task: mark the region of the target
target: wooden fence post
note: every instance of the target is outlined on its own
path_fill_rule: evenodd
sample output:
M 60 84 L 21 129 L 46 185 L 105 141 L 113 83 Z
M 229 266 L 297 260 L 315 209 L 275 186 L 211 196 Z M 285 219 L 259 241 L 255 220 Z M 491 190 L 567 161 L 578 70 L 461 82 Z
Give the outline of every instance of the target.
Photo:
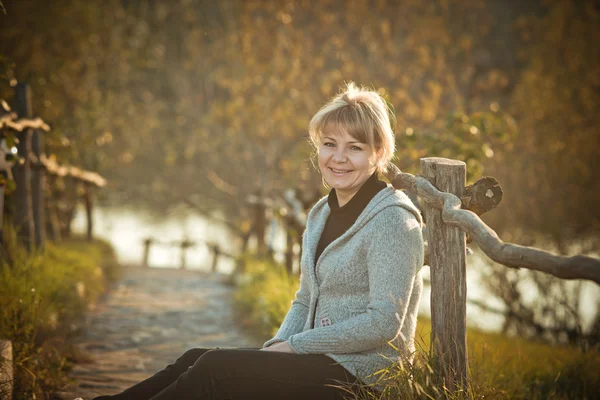
M 12 399 L 13 378 L 12 351 L 12 345 L 10 341 L 6 340 L 0 340 L 0 400 L 8 400 Z
M 180 250 L 181 248 L 180 255 L 180 269 L 184 270 L 185 268 L 186 270 L 186 252 L 187 248 L 185 246 L 185 241 L 182 241 L 180 245 Z
M 220 248 L 217 243 L 213 245 L 210 245 L 210 249 L 211 249 L 213 253 L 213 257 L 211 269 L 211 272 L 215 273 L 217 270 L 218 261 L 220 254 Z
M 16 202 L 15 209 L 15 224 L 18 236 L 23 242 L 26 248 L 30 250 L 35 242 L 34 232 L 33 208 L 31 192 L 31 166 L 29 155 L 31 148 L 31 129 L 27 128 L 17 135 L 19 140 L 18 149 L 19 156 L 24 158 L 24 164 L 17 163 L 13 168 L 13 172 L 16 185 L 14 196 Z M 20 83 L 15 86 L 15 110 L 19 118 L 31 118 L 32 114 L 31 99 L 31 94 L 30 87 L 26 84 Z
M 0 185 L 0 245 L 1 247 L 4 243 L 4 235 L 3 228 L 4 218 L 3 220 L 4 212 L 4 205 L 5 191 L 5 187 L 4 185 Z
M 432 324 L 431 347 L 435 356 L 437 372 L 441 375 L 447 388 L 452 392 L 468 386 L 466 335 L 466 246 L 465 233 L 458 228 L 445 225 L 442 220 L 442 212 L 426 204 L 424 210 L 427 227 L 427 236 L 429 251 L 429 262 L 431 273 L 431 312 Z M 465 191 L 466 171 L 466 164 L 461 161 L 439 158 L 422 158 L 421 165 L 423 175 L 440 191 L 452 193 L 460 198 Z
M 187 238 L 184 238 L 180 243 L 181 250 L 180 257 L 180 269 L 186 269 L 186 252 L 188 248 L 195 246 L 195 243 L 191 241 Z
M 90 241 L 93 239 L 93 215 L 92 190 L 90 182 L 84 182 L 84 202 L 86 211 L 87 227 L 87 240 Z
M 46 175 L 44 167 L 39 163 L 32 171 L 31 191 L 32 197 L 32 206 L 35 234 L 35 242 L 37 247 L 43 247 L 45 240 L 45 229 L 46 225 L 45 220 L 45 191 L 44 193 Z M 39 161 L 44 153 L 44 148 L 43 135 L 41 130 L 37 129 L 33 131 L 32 140 L 32 151 Z
M 153 242 L 153 238 L 147 238 L 143 240 L 144 246 L 144 248 L 142 264 L 143 267 L 149 267 L 149 260 L 150 248 Z

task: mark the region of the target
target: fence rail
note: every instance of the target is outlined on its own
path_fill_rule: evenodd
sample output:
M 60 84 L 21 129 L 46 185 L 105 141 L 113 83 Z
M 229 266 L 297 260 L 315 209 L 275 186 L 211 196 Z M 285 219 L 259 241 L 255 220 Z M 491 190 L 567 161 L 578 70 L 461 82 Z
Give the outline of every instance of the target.
M 68 190 L 60 195 L 63 205 L 67 203 L 63 226 L 65 235 L 70 235 L 70 225 L 79 196 L 77 186 L 83 186 L 82 197 L 85 206 L 87 219 L 87 236 L 91 240 L 93 232 L 92 210 L 93 204 L 93 187 L 100 188 L 107 186 L 107 180 L 97 173 L 72 166 L 60 164 L 53 158 L 46 155 L 44 151 L 44 142 L 42 132 L 48 132 L 52 128 L 40 118 L 32 118 L 32 94 L 28 85 L 21 83 L 15 86 L 15 113 L 5 100 L 0 100 L 0 134 L 2 139 L 10 139 L 17 143 L 18 152 L 16 162 L 6 162 L 6 155 L 13 152 L 5 145 L 0 148 L 0 156 L 3 161 L 0 165 L 0 171 L 5 178 L 0 185 L 0 215 L 4 214 L 5 181 L 15 179 L 16 189 L 12 196 L 15 205 L 14 222 L 19 235 L 28 249 L 44 246 L 46 225 L 50 225 L 49 236 L 56 241 L 61 239 L 57 203 L 51 199 L 51 187 L 48 183 L 48 176 L 63 179 Z M 0 222 L 0 244 L 2 240 L 2 227 Z
M 461 199 L 449 193 L 441 192 L 425 178 L 402 172 L 394 166 L 387 175 L 395 188 L 408 190 L 416 194 L 432 207 L 442 210 L 442 218 L 445 223 L 451 226 L 457 226 L 470 235 L 488 257 L 496 262 L 512 268 L 524 268 L 543 272 L 562 279 L 585 279 L 600 284 L 600 259 L 579 255 L 570 257 L 557 255 L 536 248 L 503 242 L 494 230 L 488 226 L 472 211 L 461 209 Z

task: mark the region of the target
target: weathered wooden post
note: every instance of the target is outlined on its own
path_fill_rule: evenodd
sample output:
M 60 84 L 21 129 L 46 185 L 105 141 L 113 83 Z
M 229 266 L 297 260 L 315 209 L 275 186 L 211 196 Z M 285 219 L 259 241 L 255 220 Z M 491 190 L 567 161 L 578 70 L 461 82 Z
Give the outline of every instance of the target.
M 0 146 L 0 179 L 3 179 L 0 183 L 0 245 L 4 244 L 3 243 L 3 223 L 4 209 L 5 187 L 5 182 L 9 180 L 12 176 L 11 171 L 12 164 L 7 159 L 9 152 L 4 146 Z
M 90 241 L 93 239 L 93 217 L 92 190 L 90 182 L 84 182 L 84 202 L 86 211 L 87 227 L 87 240 Z
M 210 248 L 213 254 L 213 256 L 211 268 L 211 272 L 215 273 L 217 270 L 218 260 L 221 252 L 220 248 L 217 243 L 213 245 L 209 245 Z
M 15 218 L 14 222 L 16 226 L 17 234 L 27 249 L 31 249 L 35 242 L 35 228 L 33 216 L 33 208 L 31 192 L 31 163 L 29 158 L 29 154 L 31 149 L 31 143 L 32 129 L 25 129 L 17 135 L 19 140 L 18 149 L 19 156 L 24 158 L 24 162 L 15 164 L 13 170 L 16 186 L 14 194 L 14 198 L 16 202 L 15 209 Z M 31 93 L 29 86 L 23 83 L 18 83 L 15 88 L 15 110 L 19 118 L 29 118 L 32 116 Z
M 4 221 L 3 217 L 4 215 L 4 199 L 5 195 L 4 190 L 5 192 L 5 186 L 2 184 L 0 184 L 0 246 L 3 245 L 4 241 L 3 225 Z M 2 173 L 1 171 L 0 174 Z
M 12 399 L 13 379 L 13 367 L 12 363 L 13 359 L 12 354 L 12 343 L 7 340 L 0 340 L 0 400 L 8 400 Z
M 180 254 L 180 269 L 186 269 L 186 252 L 188 248 L 192 247 L 195 243 L 186 238 L 180 242 L 181 253 Z
M 38 162 L 36 166 L 32 171 L 32 179 L 31 183 L 32 197 L 32 206 L 35 234 L 35 242 L 37 247 L 43 247 L 45 240 L 45 207 L 44 192 L 46 175 L 44 166 L 41 163 L 41 157 L 44 152 L 44 146 L 42 130 L 38 129 L 33 130 L 32 139 L 32 152 L 36 157 Z
M 145 238 L 143 242 L 144 246 L 143 256 L 142 265 L 144 267 L 149 267 L 149 260 L 150 248 L 153 242 L 153 238 Z
M 451 227 L 442 222 L 442 211 L 426 204 L 424 210 L 427 227 L 427 238 L 429 250 L 429 262 L 431 273 L 431 310 L 432 326 L 431 345 L 437 364 L 437 371 L 443 378 L 446 387 L 452 392 L 466 387 L 468 383 L 467 371 L 466 324 L 466 249 L 465 233 L 457 227 Z M 439 158 L 422 158 L 421 165 L 423 174 L 438 190 L 451 193 L 461 198 L 465 192 L 466 164 L 461 161 Z

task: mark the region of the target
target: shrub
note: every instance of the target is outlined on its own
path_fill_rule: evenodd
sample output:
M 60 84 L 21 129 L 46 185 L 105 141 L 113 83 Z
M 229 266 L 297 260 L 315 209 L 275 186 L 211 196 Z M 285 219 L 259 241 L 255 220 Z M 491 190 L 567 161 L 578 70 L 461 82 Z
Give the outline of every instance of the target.
M 88 307 L 94 303 L 105 289 L 107 284 L 116 279 L 118 270 L 114 255 L 109 245 L 98 241 L 90 243 L 81 239 L 71 240 L 59 245 L 48 243 L 43 250 L 36 250 L 29 255 L 17 241 L 14 230 L 9 227 L 5 229 L 5 240 L 0 266 L 0 338 L 11 340 L 13 347 L 14 386 L 14 398 L 41 398 L 61 389 L 68 383 L 66 374 L 70 367 L 71 352 L 67 339 L 72 336 Z

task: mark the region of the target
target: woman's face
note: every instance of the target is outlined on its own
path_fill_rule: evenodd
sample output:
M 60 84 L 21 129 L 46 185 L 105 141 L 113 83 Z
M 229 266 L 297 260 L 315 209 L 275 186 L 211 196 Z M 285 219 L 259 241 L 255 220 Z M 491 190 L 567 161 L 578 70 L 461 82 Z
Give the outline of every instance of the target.
M 370 145 L 359 142 L 347 133 L 343 132 L 344 133 L 324 134 L 318 153 L 319 168 L 325 180 L 330 187 L 335 188 L 338 199 L 339 206 L 346 204 L 356 193 L 368 178 L 374 173 L 376 168 L 375 163 L 374 150 Z

